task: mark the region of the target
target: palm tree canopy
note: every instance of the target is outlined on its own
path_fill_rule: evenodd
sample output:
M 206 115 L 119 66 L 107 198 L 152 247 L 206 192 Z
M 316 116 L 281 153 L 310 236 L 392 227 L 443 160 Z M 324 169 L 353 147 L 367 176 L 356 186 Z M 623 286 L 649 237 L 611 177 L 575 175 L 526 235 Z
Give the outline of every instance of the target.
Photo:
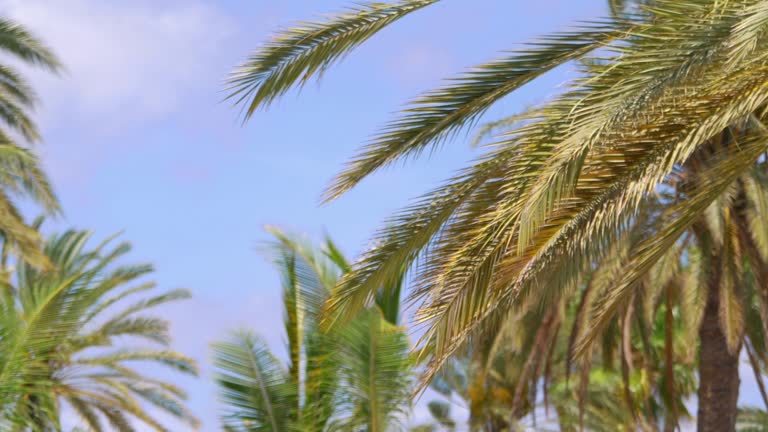
M 288 360 L 286 365 L 272 353 L 266 343 L 250 331 L 235 332 L 226 340 L 212 344 L 221 400 L 226 407 L 222 419 L 225 430 L 242 432 L 249 431 L 351 431 L 382 432 L 404 420 L 410 407 L 411 361 L 408 354 L 409 345 L 404 330 L 397 326 L 397 313 L 386 312 L 399 309 L 399 299 L 379 299 L 382 307 L 376 306 L 367 309 L 347 324 L 327 333 L 320 330 L 320 317 L 325 303 L 343 273 L 350 267 L 337 246 L 328 238 L 320 249 L 274 228 L 269 228 L 276 240 L 268 247 L 281 276 L 285 331 L 288 344 Z
M 60 211 L 59 204 L 47 177 L 41 168 L 38 158 L 28 146 L 41 140 L 37 126 L 31 116 L 38 103 L 37 96 L 22 74 L 7 64 L 0 64 L 0 149 L 0 232 L 5 242 L 13 246 L 23 259 L 40 267 L 49 264 L 40 247 L 41 241 L 37 231 L 25 224 L 13 201 L 15 197 L 31 198 L 52 215 Z M 44 43 L 21 25 L 5 18 L 0 18 L 0 52 L 33 67 L 56 73 L 62 68 L 58 59 Z
M 89 232 L 73 230 L 49 237 L 44 250 L 55 269 L 43 272 L 20 260 L 10 285 L 5 286 L 0 306 L 3 310 L 0 330 L 4 343 L 0 355 L 0 394 L 2 421 L 30 426 L 58 428 L 62 406 L 67 406 L 79 416 L 88 430 L 96 432 L 107 430 L 133 431 L 137 421 L 156 431 L 168 430 L 147 409 L 150 405 L 195 427 L 199 421 L 184 407 L 185 391 L 170 382 L 158 379 L 141 371 L 141 365 L 163 366 L 182 373 L 195 375 L 197 370 L 194 360 L 169 349 L 169 322 L 146 313 L 150 308 L 190 297 L 185 289 L 149 295 L 156 285 L 140 281 L 154 270 L 150 264 L 119 265 L 118 261 L 131 251 L 128 243 L 113 244 L 113 237 L 90 249 L 87 245 L 91 236 Z M 127 347 L 122 340 L 126 337 L 152 343 L 145 347 Z
M 355 157 L 332 185 L 327 197 L 336 197 L 379 168 L 401 159 L 419 155 L 470 127 L 495 102 L 554 67 L 574 60 L 579 73 L 560 96 L 522 114 L 487 147 L 484 155 L 471 166 L 394 216 L 374 238 L 373 247 L 351 268 L 330 300 L 328 321 L 346 322 L 372 301 L 385 279 L 394 269 L 415 268 L 415 286 L 410 299 L 420 304 L 416 322 L 429 324 L 421 345 L 433 358 L 432 373 L 454 352 L 484 329 L 491 328 L 535 293 L 535 298 L 554 298 L 574 285 L 585 266 L 600 259 L 614 245 L 634 219 L 646 198 L 697 155 L 706 155 L 707 165 L 689 180 L 684 193 L 667 203 L 666 217 L 649 226 L 628 271 L 598 305 L 594 331 L 578 343 L 581 353 L 633 297 L 641 278 L 739 177 L 750 169 L 767 148 L 764 120 L 768 83 L 765 72 L 768 2 L 759 0 L 715 1 L 662 0 L 636 3 L 630 8 L 614 1 L 615 15 L 585 24 L 575 30 L 544 36 L 525 48 L 478 66 L 417 98 Z M 232 80 L 249 113 L 284 93 L 291 86 L 331 65 L 388 23 L 388 15 L 370 15 L 371 9 L 392 11 L 398 17 L 432 2 L 406 1 L 397 3 L 363 5 L 356 12 L 361 21 L 381 23 L 358 29 L 354 15 L 344 14 L 282 32 L 251 58 L 251 68 L 243 68 Z M 327 43 L 312 38 L 327 31 L 345 43 Z M 275 52 L 281 53 L 279 66 L 264 74 Z M 728 144 L 712 146 L 727 129 Z

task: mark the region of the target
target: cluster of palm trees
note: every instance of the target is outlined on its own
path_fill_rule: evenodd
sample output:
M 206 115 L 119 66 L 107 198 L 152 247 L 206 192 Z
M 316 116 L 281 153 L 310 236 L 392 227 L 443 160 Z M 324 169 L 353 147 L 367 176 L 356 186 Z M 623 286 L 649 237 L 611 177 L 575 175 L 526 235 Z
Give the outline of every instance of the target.
M 415 99 L 354 157 L 325 193 L 331 201 L 382 167 L 436 150 L 468 129 L 495 103 L 553 68 L 568 63 L 578 72 L 559 96 L 494 123 L 497 132 L 477 161 L 396 215 L 374 236 L 373 246 L 346 272 L 326 303 L 322 325 L 329 329 L 346 325 L 379 296 L 392 274 L 407 268 L 411 273 L 408 300 L 418 305 L 414 320 L 426 329 L 415 349 L 417 362 L 426 362 L 421 383 L 429 382 L 462 356 L 468 357 L 470 377 L 503 368 L 502 380 L 512 381 L 505 392 L 486 398 L 511 410 L 482 424 L 486 430 L 508 429 L 515 420 L 535 413 L 538 392 L 573 392 L 575 403 L 557 408 L 561 428 L 568 429 L 568 417 L 577 417 L 577 427 L 613 418 L 599 413 L 612 407 L 621 408 L 614 420 L 628 429 L 675 429 L 687 415 L 684 402 L 696 387 L 698 431 L 734 430 L 736 424 L 740 358 L 748 358 L 762 389 L 768 315 L 768 277 L 765 218 L 768 85 L 768 2 L 761 0 L 650 0 L 610 2 L 612 14 L 568 31 L 543 36 L 524 48 L 473 68 Z M 440 0 L 363 4 L 322 20 L 305 22 L 278 33 L 252 55 L 231 77 L 230 98 L 243 107 L 246 119 L 293 88 L 321 74 L 387 25 Z M 591 396 L 594 391 L 612 391 L 616 392 L 600 406 Z M 605 373 L 618 375 L 615 387 Z M 481 389 L 494 390 L 486 377 Z
M 271 253 L 282 280 L 287 357 L 281 360 L 256 334 L 243 329 L 212 345 L 222 408 L 222 427 L 228 431 L 332 431 L 445 430 L 512 431 L 526 427 L 563 430 L 675 431 L 696 420 L 698 431 L 768 430 L 768 413 L 758 408 L 739 408 L 740 364 L 749 367 L 767 409 L 768 393 L 763 378 L 768 362 L 768 0 L 612 0 L 609 14 L 569 31 L 551 34 L 459 75 L 415 99 L 356 155 L 325 192 L 330 202 L 384 166 L 430 152 L 474 129 L 490 106 L 561 64 L 573 65 L 577 73 L 562 92 L 550 100 L 477 129 L 484 152 L 477 160 L 394 216 L 374 237 L 371 248 L 350 264 L 330 239 L 317 248 L 275 229 Z M 189 295 L 183 290 L 147 297 L 149 266 L 118 266 L 128 245 L 88 247 L 88 232 L 70 231 L 42 240 L 38 224 L 26 224 L 13 203 L 11 192 L 36 200 L 48 214 L 60 211 L 55 196 L 29 145 L 40 139 L 30 115 L 36 101 L 33 91 L 12 68 L 0 65 L 0 149 L 0 231 L 2 235 L 0 317 L 0 427 L 4 430 L 60 430 L 62 410 L 76 412 L 88 430 L 134 430 L 136 422 L 157 430 L 165 430 L 146 408 L 152 405 L 195 428 L 198 420 L 184 408 L 184 391 L 143 373 L 133 361 L 152 362 L 194 375 L 195 362 L 169 349 L 168 322 L 143 313 L 148 308 Z M 281 31 L 254 52 L 230 78 L 229 96 L 248 118 L 294 88 L 318 76 L 390 24 L 440 0 L 401 0 L 389 3 L 367 3 Z M 60 63 L 44 45 L 18 25 L 0 19 L 0 48 L 24 62 L 56 72 Z M 414 427 L 408 419 L 413 397 L 428 386 L 442 397 L 427 404 L 434 421 Z M 417 308 L 408 316 L 421 331 L 412 347 L 405 329 L 401 296 Z M 122 335 L 146 339 L 150 349 L 116 348 Z M 455 415 L 455 405 L 469 413 L 466 422 Z

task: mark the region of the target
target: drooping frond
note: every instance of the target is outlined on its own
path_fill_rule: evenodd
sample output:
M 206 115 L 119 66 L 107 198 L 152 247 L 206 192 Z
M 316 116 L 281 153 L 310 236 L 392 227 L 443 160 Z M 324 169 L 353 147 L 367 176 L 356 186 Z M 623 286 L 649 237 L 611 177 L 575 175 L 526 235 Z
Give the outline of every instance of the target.
M 267 43 L 250 56 L 232 75 L 228 81 L 228 98 L 245 107 L 245 117 L 246 121 L 260 106 L 266 106 L 297 84 L 302 85 L 315 75 L 319 75 L 354 49 L 388 25 L 410 13 L 434 3 L 439 0 L 403 0 L 396 3 L 365 3 L 351 8 L 346 12 L 330 16 L 325 20 L 300 22 L 294 27 L 279 32 Z
M 19 24 L 9 19 L 4 18 L 0 20 L 0 49 L 15 56 L 24 61 L 32 65 L 45 68 L 55 72 L 61 68 L 61 63 L 53 52 L 39 39 Z
M 376 170 L 397 160 L 418 155 L 455 135 L 466 126 L 470 125 L 493 104 L 522 86 L 560 65 L 577 58 L 608 44 L 623 35 L 627 24 L 608 21 L 582 29 L 550 35 L 530 44 L 528 49 L 512 52 L 506 57 L 479 66 L 452 80 L 445 87 L 426 93 L 413 101 L 404 109 L 400 117 L 391 122 L 355 157 L 335 180 L 326 193 L 326 200 L 334 199 L 354 186 Z
M 518 156 L 517 150 L 505 148 L 491 154 L 488 158 L 478 161 L 476 165 L 457 176 L 445 185 L 424 196 L 388 221 L 385 228 L 378 233 L 373 241 L 373 247 L 362 256 L 352 267 L 352 271 L 345 274 L 338 288 L 330 300 L 325 318 L 328 323 L 348 321 L 360 310 L 373 301 L 376 293 L 398 269 L 410 267 L 422 252 L 478 188 L 502 174 L 507 163 Z
M 706 291 L 698 286 L 713 268 L 722 273 L 717 314 L 732 351 L 747 337 L 755 358 L 764 360 L 766 328 L 759 326 L 768 314 L 768 295 L 754 287 L 764 286 L 768 238 L 744 229 L 749 224 L 764 232 L 760 214 L 765 213 L 764 162 L 768 81 L 766 77 L 768 8 L 757 0 L 681 2 L 674 0 L 612 1 L 614 16 L 577 31 L 547 37 L 529 48 L 471 71 L 448 84 L 417 99 L 364 148 L 326 193 L 331 200 L 382 166 L 434 150 L 461 131 L 468 131 L 489 107 L 524 84 L 560 65 L 574 60 L 579 72 L 563 93 L 503 125 L 503 134 L 484 147 L 486 154 L 471 167 L 396 215 L 376 236 L 372 246 L 343 276 L 323 311 L 327 328 L 334 332 L 369 312 L 395 272 L 409 270 L 414 284 L 409 300 L 418 306 L 414 320 L 425 328 L 418 352 L 431 360 L 424 378 L 429 379 L 455 355 L 485 344 L 488 336 L 511 320 L 520 325 L 503 339 L 510 349 L 478 355 L 485 371 L 497 372 L 493 363 L 501 356 L 513 381 L 495 395 L 516 409 L 512 417 L 527 412 L 543 379 L 545 389 L 552 378 L 551 359 L 566 358 L 565 396 L 574 399 L 571 424 L 609 431 L 630 423 L 639 429 L 664 421 L 667 429 L 688 414 L 682 401 L 692 392 L 694 378 L 679 370 L 693 364 Z M 277 97 L 301 78 L 301 70 L 279 85 L 266 93 Z M 466 385 L 482 396 L 492 385 L 484 378 Z M 567 378 L 575 361 L 582 368 L 578 385 L 572 387 Z M 331 50 L 328 63 L 309 71 L 314 74 L 338 58 Z M 711 248 L 720 257 L 709 261 Z M 264 105 L 274 100 L 262 95 Z
M 47 177 L 41 168 L 38 159 L 26 146 L 42 139 L 32 115 L 37 103 L 37 96 L 24 77 L 9 65 L 0 65 L 0 158 L 0 233 L 9 250 L 20 255 L 23 260 L 40 268 L 47 268 L 50 263 L 40 251 L 42 240 L 34 229 L 28 226 L 20 214 L 14 202 L 16 197 L 29 197 L 42 206 L 48 214 L 57 214 L 61 209 Z M 0 18 L 0 51 L 25 63 L 54 73 L 62 69 L 59 61 L 50 49 L 39 39 L 18 23 L 6 18 Z
M 703 172 L 695 179 L 696 187 L 687 198 L 668 209 L 664 219 L 653 233 L 639 244 L 632 259 L 626 264 L 622 279 L 600 302 L 599 308 L 594 320 L 590 323 L 591 333 L 583 342 L 582 346 L 597 335 L 617 308 L 627 300 L 636 284 L 638 278 L 672 247 L 682 233 L 690 227 L 693 223 L 743 172 L 749 168 L 766 149 L 768 145 L 765 136 L 759 135 L 739 143 L 740 148 L 730 150 L 727 155 L 721 155 L 722 159 L 711 168 Z
M 768 96 L 758 59 L 751 59 L 739 70 L 711 67 L 711 63 L 725 59 L 727 50 L 712 50 L 698 42 L 705 27 L 696 26 L 671 34 L 664 20 L 674 20 L 682 9 L 667 3 L 659 22 L 652 22 L 627 37 L 626 44 L 613 48 L 622 55 L 605 60 L 606 66 L 595 65 L 592 74 L 576 81 L 574 91 L 538 110 L 539 118 L 509 133 L 509 138 L 498 145 L 499 149 L 516 149 L 513 157 L 500 161 L 495 176 L 475 182 L 465 195 L 453 194 L 447 206 L 437 193 L 434 206 L 407 210 L 405 218 L 424 218 L 430 222 L 422 238 L 419 227 L 402 225 L 403 241 L 393 237 L 375 247 L 349 275 L 331 301 L 331 310 L 358 309 L 369 301 L 375 285 L 365 279 L 380 281 L 383 270 L 411 261 L 429 245 L 415 296 L 427 299 L 418 318 L 431 326 L 427 336 L 437 341 L 437 350 L 456 346 L 497 310 L 508 308 L 537 286 L 560 291 L 574 282 L 573 276 L 588 260 L 597 258 L 631 219 L 648 194 L 712 136 L 758 109 Z M 665 73 L 658 78 L 657 69 L 649 69 L 648 56 L 665 54 L 673 46 L 686 47 L 691 56 L 670 57 L 660 68 Z M 628 75 L 634 78 L 629 92 L 618 92 Z M 734 21 L 729 14 L 718 26 L 728 30 Z M 721 42 L 728 38 L 725 30 L 711 36 Z

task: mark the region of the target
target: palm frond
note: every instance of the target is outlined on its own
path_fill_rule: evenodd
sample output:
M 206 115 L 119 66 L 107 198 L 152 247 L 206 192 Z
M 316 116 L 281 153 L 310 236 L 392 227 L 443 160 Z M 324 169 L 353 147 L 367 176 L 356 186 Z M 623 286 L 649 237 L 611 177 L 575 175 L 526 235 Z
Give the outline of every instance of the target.
M 342 397 L 342 419 L 337 421 L 344 430 L 356 430 L 361 428 L 370 431 L 383 431 L 403 420 L 410 405 L 410 390 L 406 384 L 411 378 L 408 340 L 402 331 L 384 319 L 379 310 L 369 309 L 339 331 L 340 373 L 350 392 Z
M 697 189 L 684 201 L 669 208 L 665 222 L 637 247 L 636 254 L 625 267 L 626 271 L 620 283 L 602 299 L 595 320 L 591 322 L 592 333 L 583 341 L 582 346 L 599 333 L 615 310 L 628 299 L 639 277 L 663 255 L 706 208 L 722 194 L 765 150 L 767 143 L 761 135 L 742 143 L 739 151 L 732 152 L 699 176 Z
M 289 430 L 291 416 L 295 409 L 294 400 L 297 396 L 297 389 L 288 379 L 287 372 L 269 351 L 264 342 L 252 334 L 242 332 L 233 335 L 229 341 L 214 344 L 214 364 L 217 369 L 217 381 L 220 388 L 222 401 L 231 409 L 221 418 L 225 426 L 240 431 L 264 431 L 277 432 Z
M 124 363 L 145 362 L 164 364 L 184 373 L 197 374 L 195 362 L 184 355 L 168 350 L 111 348 L 118 337 L 127 335 L 140 337 L 165 344 L 169 343 L 168 322 L 152 316 L 136 316 L 137 312 L 162 303 L 188 297 L 187 291 L 179 290 L 127 305 L 123 311 L 115 310 L 115 319 L 108 319 L 109 306 L 119 307 L 119 301 L 150 288 L 151 284 L 121 292 L 123 286 L 150 272 L 151 265 L 118 266 L 116 261 L 131 248 L 126 242 L 111 248 L 111 238 L 90 250 L 87 245 L 91 233 L 71 230 L 59 235 L 52 235 L 43 249 L 55 268 L 50 271 L 40 271 L 24 261 L 17 264 L 14 290 L 7 292 L 2 303 L 6 320 L 0 323 L 0 333 L 6 343 L 0 353 L 0 387 L 9 391 L 5 406 L 12 410 L 8 415 L 0 412 L 1 421 L 15 416 L 21 419 L 13 422 L 33 425 L 58 424 L 60 399 L 67 401 L 93 430 L 102 430 L 105 421 L 116 427 L 123 427 L 137 420 L 156 430 L 166 430 L 147 410 L 146 404 L 153 404 L 194 427 L 198 421 L 182 406 L 187 394 L 171 384 L 142 376 L 126 367 Z
M 55 72 L 61 69 L 61 63 L 53 52 L 39 39 L 23 27 L 11 20 L 4 18 L 0 20 L 0 49 L 5 51 L 32 65 L 48 69 Z
M 396 3 L 365 3 L 351 8 L 345 12 L 333 15 L 324 20 L 299 22 L 296 26 L 282 31 L 273 36 L 272 40 L 252 54 L 231 76 L 228 81 L 228 98 L 245 107 L 245 121 L 250 117 L 258 107 L 268 105 L 296 84 L 303 85 L 314 75 L 321 74 L 329 67 L 391 23 L 415 11 L 434 3 L 439 0 L 403 0 Z
M 400 117 L 389 123 L 361 152 L 348 163 L 347 167 L 335 180 L 325 195 L 326 200 L 331 200 L 339 196 L 376 170 L 399 159 L 417 156 L 428 148 L 436 146 L 453 136 L 466 126 L 470 125 L 494 103 L 529 82 L 560 65 L 604 46 L 624 34 L 626 24 L 608 20 L 604 23 L 598 22 L 591 27 L 546 36 L 535 42 L 530 43 L 528 49 L 513 52 L 507 57 L 481 65 L 454 79 L 444 87 L 427 93 L 411 102 Z

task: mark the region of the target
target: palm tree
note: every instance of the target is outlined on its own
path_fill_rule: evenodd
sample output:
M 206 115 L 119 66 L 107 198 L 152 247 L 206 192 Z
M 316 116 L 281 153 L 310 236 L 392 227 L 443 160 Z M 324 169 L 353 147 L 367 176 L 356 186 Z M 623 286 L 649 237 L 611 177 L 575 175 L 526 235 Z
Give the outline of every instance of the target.
M 698 264 L 691 263 L 690 255 L 682 259 L 685 243 L 671 250 L 642 280 L 649 287 L 644 295 L 635 297 L 630 306 L 615 318 L 587 355 L 579 359 L 573 358 L 574 343 L 588 328 L 591 314 L 602 295 L 614 285 L 623 272 L 623 263 L 631 256 L 632 246 L 639 239 L 631 238 L 619 243 L 616 249 L 561 298 L 547 301 L 547 308 L 540 307 L 541 301 L 534 299 L 518 312 L 511 314 L 498 329 L 492 329 L 490 340 L 478 340 L 445 363 L 430 385 L 446 397 L 459 396 L 470 413 L 469 423 L 473 430 L 495 431 L 505 430 L 512 419 L 537 425 L 556 422 L 560 430 L 567 431 L 586 426 L 588 430 L 673 430 L 680 420 L 690 418 L 684 403 L 695 391 L 695 356 L 697 336 L 695 321 L 702 306 L 697 288 Z M 453 421 L 445 416 L 451 406 L 436 401 L 430 407 L 440 423 L 449 424 Z M 757 325 L 756 333 L 762 335 L 762 325 Z
M 37 231 L 25 224 L 14 202 L 14 197 L 30 198 L 51 214 L 58 214 L 60 208 L 47 177 L 41 168 L 37 157 L 30 147 L 41 139 L 38 129 L 31 116 L 38 103 L 37 96 L 22 74 L 10 65 L 0 63 L 0 122 L 4 124 L 0 128 L 0 188 L 0 235 L 6 244 L 11 247 L 26 261 L 39 267 L 43 267 L 49 264 L 41 249 L 41 240 Z M 54 73 L 61 69 L 60 62 L 48 47 L 22 26 L 8 19 L 0 18 L 0 50 L 10 57 L 25 64 Z
M 764 108 L 768 99 L 768 76 L 764 72 L 768 2 L 763 0 L 703 1 L 658 0 L 640 3 L 625 11 L 617 1 L 616 15 L 538 39 L 529 47 L 474 68 L 416 99 L 355 157 L 326 193 L 328 201 L 350 189 L 371 173 L 394 162 L 430 151 L 473 124 L 495 102 L 555 67 L 577 59 L 579 73 L 564 93 L 513 118 L 517 121 L 492 142 L 478 161 L 404 210 L 375 236 L 374 245 L 344 278 L 330 301 L 327 324 L 347 321 L 368 304 L 392 270 L 413 266 L 417 276 L 411 299 L 421 304 L 416 320 L 429 324 L 422 346 L 429 348 L 432 363 L 424 379 L 429 379 L 449 357 L 482 329 L 491 327 L 530 297 L 553 298 L 573 285 L 587 265 L 599 260 L 619 242 L 651 193 L 658 192 L 662 181 L 686 172 L 675 199 L 665 203 L 664 216 L 648 227 L 619 281 L 601 299 L 591 327 L 577 342 L 578 353 L 584 355 L 618 314 L 643 290 L 639 280 L 687 232 L 693 232 L 703 254 L 707 300 L 701 327 L 699 430 L 734 430 L 738 386 L 737 363 L 742 339 L 733 317 L 734 279 L 720 271 L 738 262 L 732 240 L 713 248 L 712 230 L 700 229 L 707 210 L 751 170 L 768 147 Z M 282 32 L 255 52 L 231 78 L 231 96 L 245 107 L 246 118 L 290 89 L 326 69 L 387 25 L 438 0 L 407 0 L 394 3 L 369 3 L 320 21 L 308 22 Z M 738 205 L 727 213 L 731 231 L 743 226 Z M 750 241 L 740 238 L 740 248 Z
M 275 229 L 270 230 L 278 240 L 273 246 L 276 266 L 282 278 L 285 327 L 288 343 L 288 365 L 284 366 L 259 337 L 248 331 L 233 333 L 229 339 L 213 345 L 217 378 L 222 400 L 226 407 L 222 420 L 225 430 L 241 432 L 250 431 L 328 431 L 332 430 L 382 432 L 398 425 L 404 420 L 410 405 L 411 362 L 408 353 L 409 345 L 404 331 L 397 326 L 399 299 L 381 297 L 377 305 L 367 309 L 346 325 L 326 334 L 319 329 L 319 317 L 324 303 L 342 273 L 348 270 L 349 265 L 331 240 L 327 238 L 321 249 L 316 249 Z M 395 288 L 401 284 L 398 278 L 390 281 Z
M 43 250 L 55 268 L 50 271 L 41 271 L 25 261 L 19 261 L 10 285 L 5 286 L 0 307 L 2 311 L 0 325 L 3 344 L 0 354 L 0 399 L 2 406 L 0 420 L 3 430 L 30 431 L 61 430 L 60 417 L 65 405 L 79 416 L 86 430 L 97 432 L 106 430 L 135 431 L 136 420 L 152 430 L 167 431 L 147 408 L 151 406 L 197 427 L 198 421 L 184 407 L 185 392 L 172 383 L 142 373 L 136 366 L 153 367 L 165 366 L 185 374 L 196 374 L 195 361 L 169 349 L 169 322 L 145 313 L 149 308 L 190 297 L 186 290 L 176 290 L 141 298 L 155 287 L 154 283 L 138 281 L 154 270 L 149 264 L 116 266 L 117 261 L 130 251 L 130 244 L 124 242 L 112 247 L 113 236 L 91 250 L 86 245 L 92 235 L 88 232 L 71 230 L 62 234 L 50 236 Z M 153 346 L 143 348 L 127 346 L 122 342 L 125 337 L 153 342 Z

